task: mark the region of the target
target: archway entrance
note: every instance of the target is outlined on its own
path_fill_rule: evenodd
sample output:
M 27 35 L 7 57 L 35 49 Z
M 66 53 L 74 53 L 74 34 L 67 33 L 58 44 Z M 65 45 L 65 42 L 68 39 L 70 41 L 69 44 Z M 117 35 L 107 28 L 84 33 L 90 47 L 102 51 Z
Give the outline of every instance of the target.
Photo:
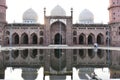
M 30 43 L 34 44 L 37 44 L 37 35 L 36 34 L 32 34 L 31 36 L 32 42 Z
M 93 44 L 94 42 L 94 35 L 92 34 L 91 33 L 88 37 L 88 44 Z
M 19 37 L 17 33 L 13 34 L 12 38 L 13 40 L 13 44 L 19 44 Z
M 62 44 L 62 37 L 58 32 L 55 36 L 54 40 L 54 44 Z
M 97 43 L 99 44 L 103 44 L 103 35 L 101 34 L 100 33 L 97 37 Z

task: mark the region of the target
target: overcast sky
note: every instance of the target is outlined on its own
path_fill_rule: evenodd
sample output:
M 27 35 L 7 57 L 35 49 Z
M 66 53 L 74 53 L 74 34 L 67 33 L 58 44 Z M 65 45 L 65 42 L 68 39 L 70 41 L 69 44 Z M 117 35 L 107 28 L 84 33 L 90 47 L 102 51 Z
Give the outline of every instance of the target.
M 46 7 L 47 15 L 50 15 L 51 10 L 57 5 L 59 5 L 66 11 L 67 15 L 70 15 L 70 8 L 72 7 L 74 11 L 74 16 L 73 16 L 74 18 L 73 19 L 74 23 L 78 22 L 78 18 L 81 11 L 85 9 L 89 9 L 92 13 L 93 11 L 94 17 L 95 19 L 93 20 L 97 23 L 108 23 L 109 19 L 108 8 L 109 4 L 109 0 L 6 0 L 7 6 L 8 6 L 7 13 L 7 21 L 10 23 L 15 21 L 16 22 L 22 22 L 22 16 L 25 11 L 30 8 L 33 8 L 37 13 L 39 17 L 39 18 L 38 22 L 43 23 L 44 19 L 43 21 L 43 8 Z

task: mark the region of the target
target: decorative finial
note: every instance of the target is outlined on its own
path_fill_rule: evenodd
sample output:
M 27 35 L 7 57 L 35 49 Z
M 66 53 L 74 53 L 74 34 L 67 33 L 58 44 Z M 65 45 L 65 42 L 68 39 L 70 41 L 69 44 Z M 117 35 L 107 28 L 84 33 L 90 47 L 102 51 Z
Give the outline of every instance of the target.
M 71 8 L 71 18 L 73 15 L 73 8 Z

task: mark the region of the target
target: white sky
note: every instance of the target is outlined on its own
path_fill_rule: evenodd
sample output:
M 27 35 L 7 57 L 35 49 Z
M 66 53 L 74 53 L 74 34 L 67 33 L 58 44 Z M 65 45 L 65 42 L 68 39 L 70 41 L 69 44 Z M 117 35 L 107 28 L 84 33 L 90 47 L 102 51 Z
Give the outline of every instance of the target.
M 108 23 L 109 19 L 108 8 L 109 4 L 109 0 L 6 0 L 7 6 L 8 6 L 7 13 L 7 19 L 8 23 L 15 22 L 13 21 L 18 22 L 22 22 L 22 16 L 24 12 L 25 11 L 30 8 L 33 8 L 37 13 L 39 17 L 39 18 L 38 22 L 43 23 L 44 19 L 43 21 L 43 8 L 46 7 L 47 15 L 50 15 L 51 10 L 57 5 L 59 5 L 66 11 L 67 15 L 70 15 L 70 8 L 72 7 L 74 11 L 74 16 L 73 16 L 74 18 L 73 19 L 74 23 L 78 22 L 78 18 L 81 11 L 85 9 L 89 9 L 92 13 L 93 12 L 95 20 L 94 19 L 95 23 L 99 23 L 103 22 L 104 23 Z

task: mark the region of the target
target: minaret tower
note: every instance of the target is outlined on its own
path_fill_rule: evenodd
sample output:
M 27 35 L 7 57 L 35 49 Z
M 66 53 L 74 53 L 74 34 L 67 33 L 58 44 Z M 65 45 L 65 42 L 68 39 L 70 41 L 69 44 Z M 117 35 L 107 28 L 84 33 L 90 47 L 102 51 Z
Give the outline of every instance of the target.
M 109 22 L 111 30 L 110 37 L 111 35 L 111 39 L 110 42 L 111 40 L 111 45 L 114 46 L 120 46 L 120 0 L 109 0 L 109 4 L 110 4 L 108 9 L 109 11 Z
M 6 4 L 6 0 L 0 0 L 0 23 L 6 23 L 6 11 L 7 7 Z
M 110 38 L 111 46 L 120 46 L 120 0 L 109 0 L 110 4 L 109 2 L 110 5 L 108 9 L 109 11 L 109 20 L 110 34 Z M 112 51 L 111 58 L 112 58 L 110 68 L 110 78 L 120 78 L 120 64 L 118 63 L 120 63 L 118 59 L 120 58 L 120 56 L 119 51 Z
M 6 4 L 6 0 L 0 0 L 0 45 L 3 45 L 4 44 L 3 40 L 4 42 L 4 31 L 5 31 L 4 27 L 6 23 L 6 11 L 7 7 Z

